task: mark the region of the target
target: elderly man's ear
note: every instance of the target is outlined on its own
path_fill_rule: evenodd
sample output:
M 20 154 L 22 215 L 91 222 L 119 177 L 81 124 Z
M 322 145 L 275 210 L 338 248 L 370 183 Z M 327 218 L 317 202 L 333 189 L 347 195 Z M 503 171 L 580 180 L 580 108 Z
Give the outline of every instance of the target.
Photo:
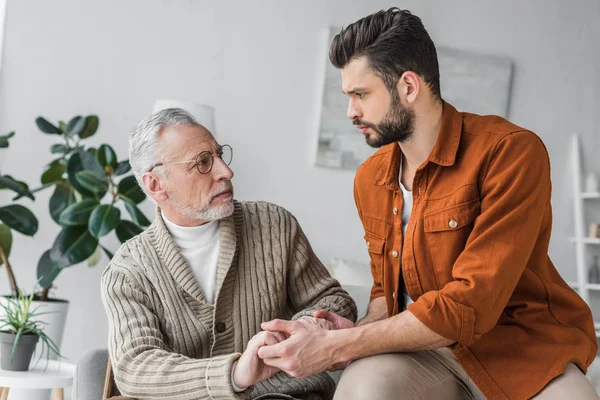
M 147 192 L 154 200 L 158 202 L 165 201 L 168 197 L 167 193 L 165 189 L 162 185 L 158 176 L 150 172 L 146 173 L 142 176 L 142 182 L 145 187 Z

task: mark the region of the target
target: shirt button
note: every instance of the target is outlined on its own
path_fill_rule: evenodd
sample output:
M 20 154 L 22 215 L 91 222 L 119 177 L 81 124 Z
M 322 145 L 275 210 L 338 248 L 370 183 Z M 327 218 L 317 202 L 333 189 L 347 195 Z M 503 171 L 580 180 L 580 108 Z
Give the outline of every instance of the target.
M 393 209 L 393 214 L 396 215 L 398 214 L 398 210 L 395 206 Z
M 398 257 L 398 251 L 394 250 L 392 253 L 392 255 L 394 258 Z
M 452 229 L 456 228 L 458 225 L 457 221 L 453 219 L 452 218 L 449 222 L 449 227 Z
M 222 322 L 220 322 L 216 324 L 216 330 L 218 333 L 222 333 L 225 332 L 226 328 L 226 324 Z
M 369 247 L 370 249 L 370 242 L 368 242 L 366 244 L 368 249 Z
M 393 299 L 397 298 L 396 297 L 396 293 L 395 292 L 393 293 L 392 294 Z

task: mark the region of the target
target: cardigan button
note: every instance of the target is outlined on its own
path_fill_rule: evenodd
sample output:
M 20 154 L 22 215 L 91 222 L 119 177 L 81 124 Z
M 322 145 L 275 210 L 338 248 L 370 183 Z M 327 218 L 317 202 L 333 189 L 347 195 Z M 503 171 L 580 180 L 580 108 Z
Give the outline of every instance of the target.
M 216 324 L 216 329 L 217 333 L 221 333 L 225 332 L 226 328 L 226 324 L 222 322 L 220 322 Z

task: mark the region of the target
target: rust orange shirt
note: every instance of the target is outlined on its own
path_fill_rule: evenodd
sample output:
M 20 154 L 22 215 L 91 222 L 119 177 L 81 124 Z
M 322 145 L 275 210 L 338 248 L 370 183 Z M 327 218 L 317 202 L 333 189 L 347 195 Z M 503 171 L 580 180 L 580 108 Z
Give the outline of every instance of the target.
M 403 293 L 401 274 L 408 293 L 414 302 L 407 307 L 422 323 L 445 338 L 456 341 L 450 348 L 473 380 L 489 399 L 527 399 L 537 393 L 553 378 L 561 374 L 567 363 L 574 362 L 585 372 L 596 355 L 598 348 L 590 309 L 571 287 L 566 284 L 547 255 L 552 223 L 550 166 L 546 148 L 536 135 L 499 117 L 460 113 L 448 103 L 443 103 L 443 123 L 437 141 L 428 159 L 417 169 L 413 183 L 413 206 L 405 237 L 402 228 L 403 199 L 398 180 L 401 151 L 397 143 L 382 147 L 359 168 L 355 181 L 355 202 L 364 227 L 374 281 L 370 299 L 385 296 L 390 317 L 403 310 L 397 300 Z

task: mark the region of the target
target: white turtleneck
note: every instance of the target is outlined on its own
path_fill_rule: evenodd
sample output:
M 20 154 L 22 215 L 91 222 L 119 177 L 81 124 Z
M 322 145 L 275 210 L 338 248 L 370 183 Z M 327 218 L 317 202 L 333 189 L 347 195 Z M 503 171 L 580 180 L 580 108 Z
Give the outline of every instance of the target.
M 219 220 L 209 222 L 199 226 L 187 227 L 180 226 L 168 220 L 166 216 L 162 214 L 163 220 L 175 243 L 178 247 L 192 269 L 208 303 L 214 304 L 215 300 L 217 266 L 220 242 L 219 233 Z

